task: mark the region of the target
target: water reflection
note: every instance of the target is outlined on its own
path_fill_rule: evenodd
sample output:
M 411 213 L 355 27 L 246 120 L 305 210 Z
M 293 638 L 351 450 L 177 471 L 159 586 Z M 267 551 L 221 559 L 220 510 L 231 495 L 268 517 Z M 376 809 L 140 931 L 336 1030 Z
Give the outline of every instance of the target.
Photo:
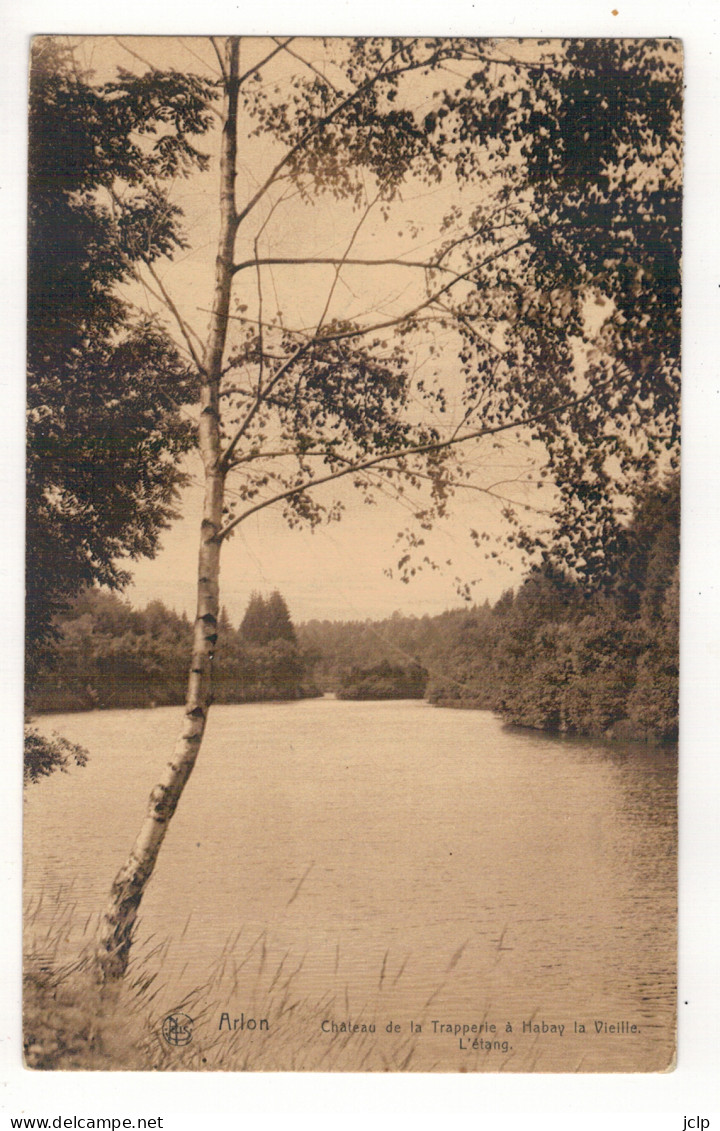
M 421 702 L 361 703 L 321 701 L 214 708 L 202 756 L 169 833 L 143 907 L 141 939 L 183 936 L 166 963 L 169 986 L 199 982 L 233 931 L 264 942 L 271 961 L 287 954 L 305 958 L 301 978 L 318 997 L 332 989 L 368 1006 L 382 981 L 383 994 L 396 979 L 396 1013 L 418 1012 L 429 999 L 448 1014 L 490 1009 L 506 1018 L 551 1015 L 568 1025 L 579 1018 L 633 1016 L 644 1023 L 641 1063 L 652 1068 L 669 1059 L 674 1008 L 675 924 L 675 762 L 671 754 L 509 731 L 487 712 L 434 710 Z M 87 769 L 54 777 L 26 791 L 26 891 L 32 898 L 72 881 L 78 923 L 104 902 L 111 878 L 127 852 L 164 753 L 170 751 L 179 714 L 177 710 L 102 712 L 43 720 L 92 752 Z M 627 1067 L 627 1054 L 616 1044 L 582 1050 L 586 1065 L 605 1067 Z M 560 1054 L 541 1042 L 532 1055 L 556 1068 Z M 564 1037 L 566 1067 L 579 1054 Z

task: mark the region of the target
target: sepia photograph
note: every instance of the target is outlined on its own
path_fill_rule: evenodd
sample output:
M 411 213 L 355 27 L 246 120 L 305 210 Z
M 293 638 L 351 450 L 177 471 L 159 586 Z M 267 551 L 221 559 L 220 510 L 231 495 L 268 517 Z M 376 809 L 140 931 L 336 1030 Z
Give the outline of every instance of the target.
M 25 685 L 23 880 L 23 1042 L 26 1069 L 46 1071 L 404 1073 L 669 1073 L 676 1066 L 678 986 L 678 757 L 683 46 L 679 38 L 556 38 L 57 35 L 35 35 L 29 57 Z

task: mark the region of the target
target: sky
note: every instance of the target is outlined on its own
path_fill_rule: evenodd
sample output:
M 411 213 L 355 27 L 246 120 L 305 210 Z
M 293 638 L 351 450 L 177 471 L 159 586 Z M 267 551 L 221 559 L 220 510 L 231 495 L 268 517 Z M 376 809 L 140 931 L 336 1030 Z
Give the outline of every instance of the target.
M 432 615 L 463 604 L 456 579 L 471 584 L 472 601 L 496 600 L 504 590 L 520 583 L 522 572 L 518 554 L 509 556 L 516 568 L 488 556 L 500 552 L 496 543 L 482 543 L 488 549 L 475 548 L 468 532 L 477 525 L 500 536 L 506 525 L 495 507 L 475 498 L 457 498 L 451 517 L 426 536 L 428 554 L 440 568 L 426 568 L 406 585 L 397 576 L 387 577 L 403 551 L 396 542 L 398 532 L 407 525 L 408 514 L 392 500 L 368 507 L 351 489 L 343 492 L 346 508 L 342 521 L 310 530 L 288 528 L 278 510 L 268 508 L 247 520 L 223 548 L 221 571 L 221 599 L 235 624 L 241 619 L 251 592 L 281 591 L 296 622 L 314 619 L 348 620 L 381 619 L 397 611 L 410 615 Z M 132 565 L 133 581 L 124 594 L 136 606 L 157 598 L 178 611 L 194 612 L 198 535 L 202 503 L 199 481 L 184 493 L 182 501 L 183 518 L 162 536 L 162 548 L 154 560 L 143 559 Z

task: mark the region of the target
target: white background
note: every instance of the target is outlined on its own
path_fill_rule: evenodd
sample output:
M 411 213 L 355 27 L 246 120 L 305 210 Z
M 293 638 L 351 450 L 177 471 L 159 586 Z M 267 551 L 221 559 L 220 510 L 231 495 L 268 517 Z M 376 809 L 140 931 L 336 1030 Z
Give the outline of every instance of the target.
M 434 5 L 409 0 L 349 2 L 269 0 L 254 5 L 212 0 L 182 7 L 164 0 L 127 0 L 121 5 L 68 0 L 61 6 L 46 0 L 4 1 L 0 12 L 5 44 L 0 79 L 2 162 L 0 166 L 0 309 L 4 332 L 0 341 L 0 392 L 3 429 L 0 456 L 0 496 L 2 500 L 0 693 L 3 707 L 1 898 L 5 925 L 0 938 L 0 1128 L 9 1127 L 9 1116 L 163 1116 L 163 1131 L 267 1125 L 269 1115 L 294 1127 L 422 1126 L 545 1128 L 685 1129 L 686 1118 L 709 1117 L 711 1129 L 720 1130 L 720 951 L 717 706 L 720 700 L 720 621 L 718 617 L 720 372 L 717 328 L 720 321 L 720 147 L 718 140 L 720 113 L 720 9 L 715 0 L 632 0 L 556 0 L 543 6 L 535 0 L 512 0 L 492 6 L 453 0 Z M 447 34 L 530 36 L 680 36 L 684 39 L 686 75 L 686 188 L 684 254 L 684 367 L 682 703 L 681 768 L 681 918 L 678 1067 L 663 1076 L 465 1076 L 177 1075 L 33 1073 L 22 1068 L 20 1057 L 20 916 L 22 541 L 26 75 L 29 35 L 39 33 L 204 34 L 209 32 L 255 34 Z

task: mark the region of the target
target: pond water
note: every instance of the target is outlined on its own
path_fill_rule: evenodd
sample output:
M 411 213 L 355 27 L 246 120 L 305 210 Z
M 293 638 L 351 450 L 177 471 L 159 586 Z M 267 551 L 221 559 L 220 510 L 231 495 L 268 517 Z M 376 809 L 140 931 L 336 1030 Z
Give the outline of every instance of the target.
M 654 1070 L 668 1067 L 674 1048 L 676 933 L 676 759 L 672 752 L 561 739 L 507 729 L 489 712 L 439 710 L 417 701 L 361 703 L 323 699 L 291 703 L 213 707 L 199 761 L 175 815 L 142 906 L 136 953 L 148 955 L 162 941 L 160 1010 L 175 1008 L 185 995 L 205 984 L 207 1030 L 223 1035 L 236 1018 L 262 1017 L 283 985 L 286 1001 L 304 1002 L 304 1021 L 263 1067 L 363 1067 L 352 1059 L 363 1033 L 344 1035 L 343 1023 L 374 1025 L 379 1044 L 388 1026 L 422 1026 L 411 1067 L 481 1070 Z M 83 744 L 91 754 L 87 767 L 52 777 L 26 790 L 25 873 L 29 946 L 72 954 L 106 899 L 110 883 L 132 844 L 150 791 L 172 748 L 181 712 L 165 708 L 43 717 L 39 725 Z M 490 1050 L 454 1026 L 496 1026 L 479 1032 Z M 318 1054 L 293 1055 L 293 1039 Z

